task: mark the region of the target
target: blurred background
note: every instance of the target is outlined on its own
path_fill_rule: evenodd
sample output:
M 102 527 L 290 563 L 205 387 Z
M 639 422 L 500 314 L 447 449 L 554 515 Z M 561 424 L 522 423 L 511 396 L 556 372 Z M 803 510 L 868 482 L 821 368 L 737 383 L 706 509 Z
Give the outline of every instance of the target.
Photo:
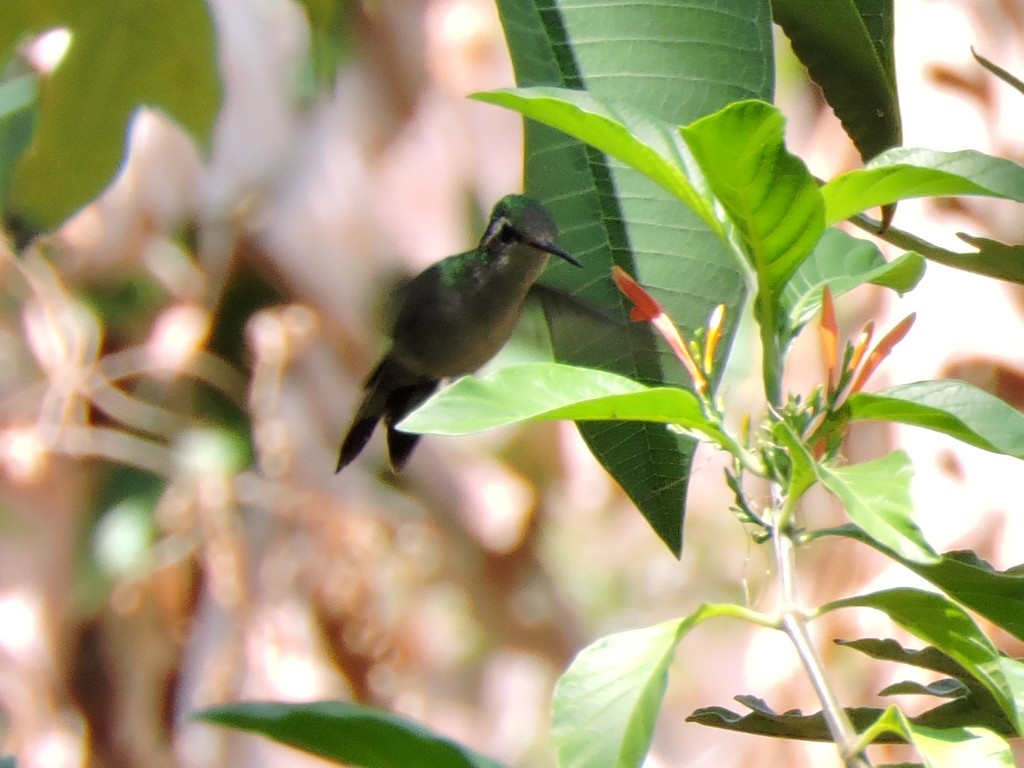
M 186 133 L 155 112 L 142 112 L 132 125 L 129 160 L 112 186 L 36 252 L 17 260 L 5 245 L 0 308 L 0 698 L 4 750 L 28 768 L 94 766 L 311 766 L 323 763 L 268 741 L 189 721 L 197 707 L 244 699 L 350 699 L 398 711 L 508 764 L 524 768 L 554 765 L 547 733 L 551 687 L 577 650 L 599 635 L 684 615 L 706 600 L 767 604 L 767 559 L 730 514 L 719 460 L 708 451 L 695 462 L 682 561 L 676 561 L 587 452 L 571 424 L 543 424 L 463 438 L 425 438 L 402 476 L 390 473 L 379 438 L 343 475 L 334 475 L 338 442 L 386 338 L 389 295 L 396 284 L 442 256 L 473 246 L 492 203 L 521 186 L 521 125 L 517 115 L 465 99 L 467 93 L 514 84 L 500 25 L 491 0 L 353 0 L 344 18 L 347 42 L 333 87 L 313 87 L 306 16 L 291 0 L 212 0 L 225 93 L 211 157 L 202 159 Z M 907 145 L 978 150 L 1024 161 L 1024 99 L 973 62 L 970 47 L 1017 75 L 1024 73 L 1024 3 L 1012 0 L 901 0 L 897 5 L 897 63 Z M 754 693 L 776 709 L 819 709 L 785 638 L 731 624 L 701 626 L 680 645 L 649 766 L 838 765 L 831 745 L 797 745 L 710 730 L 683 722 L 690 711 Z M 840 324 L 852 335 L 871 317 L 886 329 L 912 310 L 918 323 L 872 386 L 946 376 L 965 378 L 1019 406 L 1024 404 L 1024 292 L 1019 288 L 931 265 L 920 288 L 900 301 L 867 289 L 840 303 Z M 1018 464 L 911 430 L 859 427 L 847 451 L 854 460 L 874 458 L 900 444 L 912 453 L 920 524 L 937 548 L 971 547 L 1002 569 L 1023 560 Z M 789 118 L 789 144 L 822 178 L 859 165 L 856 152 L 780 38 L 778 100 Z M 1024 239 L 1020 207 L 986 200 L 901 203 L 896 224 L 950 248 L 961 230 L 1011 243 Z M 896 634 L 876 617 L 845 612 L 815 627 L 844 702 L 877 704 L 876 691 L 906 674 L 831 645 L 832 638 Z M 854 545 L 831 544 L 807 552 L 802 589 L 809 603 L 912 580 Z M 722 392 L 732 408 L 760 410 L 750 334 L 740 334 Z M 806 392 L 823 375 L 813 337 L 799 342 L 788 374 L 793 388 Z M 47 35 L 26 52 L 44 70 L 60 40 Z M 527 350 L 539 332 L 529 316 L 505 359 Z M 827 497 L 811 502 L 815 521 L 841 517 Z M 1023 656 L 1024 649 L 1001 638 L 1002 649 Z

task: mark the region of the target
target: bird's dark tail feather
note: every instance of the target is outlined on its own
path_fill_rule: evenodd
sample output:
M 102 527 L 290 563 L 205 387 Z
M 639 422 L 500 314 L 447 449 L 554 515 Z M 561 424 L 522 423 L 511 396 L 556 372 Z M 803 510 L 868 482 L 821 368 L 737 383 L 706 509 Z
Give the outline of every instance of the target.
M 341 445 L 336 472 L 340 472 L 358 456 L 369 441 L 379 421 L 383 418 L 387 427 L 388 447 L 391 464 L 396 471 L 401 469 L 408 459 L 420 436 L 395 430 L 394 426 L 432 394 L 439 384 L 438 380 L 424 380 L 412 375 L 403 365 L 386 356 L 369 376 L 364 386 L 366 394 Z
M 368 442 L 385 411 L 387 399 L 390 393 L 382 380 L 386 378 L 385 369 L 394 367 L 386 355 L 378 364 L 367 379 L 364 385 L 365 395 L 340 448 L 336 472 L 339 472 L 356 458 Z
M 403 468 L 421 435 L 403 432 L 393 427 L 423 402 L 435 391 L 439 384 L 439 380 L 428 380 L 395 391 L 388 398 L 384 416 L 387 427 L 387 437 L 389 456 L 392 467 L 397 471 Z

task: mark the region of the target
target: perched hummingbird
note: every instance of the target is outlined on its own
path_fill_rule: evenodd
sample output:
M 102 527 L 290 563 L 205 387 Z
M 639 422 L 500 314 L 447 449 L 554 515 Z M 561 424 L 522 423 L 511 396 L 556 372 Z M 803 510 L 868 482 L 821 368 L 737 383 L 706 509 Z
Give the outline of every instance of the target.
M 492 358 L 509 339 L 518 321 L 529 290 L 554 254 L 580 268 L 582 264 L 555 244 L 558 229 L 545 206 L 527 196 L 509 195 L 497 202 L 479 246 L 470 251 L 445 258 L 417 275 L 405 288 L 393 330 L 391 347 L 364 383 L 364 398 L 342 443 L 336 472 L 352 462 L 370 439 L 381 417 L 385 421 L 390 462 L 397 471 L 404 465 L 420 436 L 395 430 L 395 425 L 433 393 L 442 379 L 472 372 Z

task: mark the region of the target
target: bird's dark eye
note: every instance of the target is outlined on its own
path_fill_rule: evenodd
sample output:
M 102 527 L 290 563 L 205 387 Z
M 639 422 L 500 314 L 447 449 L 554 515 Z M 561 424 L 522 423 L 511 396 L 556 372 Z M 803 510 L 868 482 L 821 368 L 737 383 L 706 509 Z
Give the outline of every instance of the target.
M 505 243 L 520 239 L 518 232 L 516 231 L 509 220 L 503 216 L 496 216 L 491 221 L 482 239 L 482 244 L 486 246 L 493 242 L 497 241 Z

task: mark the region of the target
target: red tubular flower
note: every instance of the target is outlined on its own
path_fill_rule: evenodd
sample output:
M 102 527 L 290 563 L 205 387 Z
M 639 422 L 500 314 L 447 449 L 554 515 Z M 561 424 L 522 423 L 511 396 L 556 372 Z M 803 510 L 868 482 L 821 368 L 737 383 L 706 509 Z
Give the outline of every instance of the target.
M 619 290 L 635 304 L 630 313 L 630 320 L 637 322 L 650 322 L 669 344 L 690 375 L 696 391 L 700 393 L 707 392 L 708 386 L 706 378 L 692 357 L 677 329 L 658 301 L 654 298 L 626 272 L 617 266 L 613 266 L 612 277 Z
M 909 332 L 916 318 L 916 313 L 912 313 L 899 322 L 877 345 L 868 356 L 863 367 L 851 386 L 851 393 L 858 392 L 886 357 L 890 354 L 892 350 Z
M 831 395 L 836 384 L 835 377 L 835 372 L 839 362 L 838 357 L 838 326 L 832 294 L 829 287 L 825 286 L 823 292 L 819 333 L 822 356 L 826 369 L 826 382 L 827 394 Z

